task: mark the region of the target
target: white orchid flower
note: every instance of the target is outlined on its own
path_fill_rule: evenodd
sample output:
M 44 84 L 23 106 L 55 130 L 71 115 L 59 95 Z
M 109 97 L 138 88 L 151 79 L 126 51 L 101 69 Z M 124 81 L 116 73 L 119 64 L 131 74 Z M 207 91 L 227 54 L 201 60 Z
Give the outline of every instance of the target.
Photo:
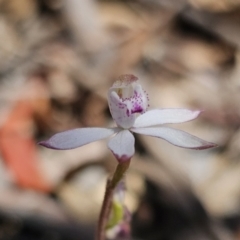
M 164 126 L 164 124 L 183 123 L 197 118 L 201 111 L 194 111 L 186 109 L 155 109 L 147 111 L 148 103 L 148 99 L 147 95 L 138 82 L 136 77 L 133 75 L 121 75 L 109 90 L 108 95 L 108 101 L 111 114 L 117 125 L 115 128 L 100 128 L 96 127 L 92 128 L 80 128 L 66 131 L 56 134 L 49 139 L 41 142 L 39 144 L 49 148 L 61 150 L 73 149 L 98 140 L 113 136 L 108 142 L 108 146 L 119 162 L 128 161 L 134 155 L 135 149 L 135 139 L 132 133 L 136 133 L 151 136 L 163 139 L 176 146 L 191 149 L 205 149 L 218 146 L 216 144 L 205 141 L 197 137 L 180 130 Z

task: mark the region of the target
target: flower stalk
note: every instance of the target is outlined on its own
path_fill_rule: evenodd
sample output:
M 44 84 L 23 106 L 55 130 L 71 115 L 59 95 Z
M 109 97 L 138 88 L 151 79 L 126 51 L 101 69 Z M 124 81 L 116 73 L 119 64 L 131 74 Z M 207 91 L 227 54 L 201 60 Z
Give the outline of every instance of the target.
M 125 173 L 129 167 L 130 163 L 130 159 L 129 161 L 126 161 L 118 163 L 117 167 L 114 173 L 112 178 L 107 180 L 106 188 L 103 203 L 100 211 L 100 215 L 99 217 L 97 231 L 96 236 L 96 240 L 105 240 L 106 230 L 107 223 L 111 212 L 113 195 L 116 187 L 123 177 Z

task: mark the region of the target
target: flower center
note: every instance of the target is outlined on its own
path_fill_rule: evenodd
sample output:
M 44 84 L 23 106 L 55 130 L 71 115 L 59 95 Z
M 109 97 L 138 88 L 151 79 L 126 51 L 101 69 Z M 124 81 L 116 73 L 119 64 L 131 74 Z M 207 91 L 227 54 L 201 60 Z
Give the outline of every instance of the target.
M 137 115 L 135 114 L 143 113 L 147 110 L 148 104 L 148 98 L 146 92 L 142 88 L 140 84 L 138 84 L 137 79 L 134 75 L 122 75 L 112 86 L 109 91 L 109 105 L 111 113 L 114 119 L 118 125 L 124 128 L 130 128 L 133 124 Z

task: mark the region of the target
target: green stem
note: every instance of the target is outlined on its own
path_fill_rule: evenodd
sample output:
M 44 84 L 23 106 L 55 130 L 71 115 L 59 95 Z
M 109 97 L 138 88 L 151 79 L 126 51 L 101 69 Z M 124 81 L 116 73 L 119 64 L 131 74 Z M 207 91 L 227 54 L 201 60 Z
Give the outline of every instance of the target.
M 100 213 L 98 224 L 97 232 L 96 236 L 96 240 L 105 240 L 105 233 L 106 227 L 109 217 L 111 211 L 112 201 L 113 196 L 115 188 L 119 182 L 123 177 L 129 166 L 130 162 L 130 160 L 118 164 L 116 169 L 112 178 L 107 180 L 106 189 L 103 202 Z

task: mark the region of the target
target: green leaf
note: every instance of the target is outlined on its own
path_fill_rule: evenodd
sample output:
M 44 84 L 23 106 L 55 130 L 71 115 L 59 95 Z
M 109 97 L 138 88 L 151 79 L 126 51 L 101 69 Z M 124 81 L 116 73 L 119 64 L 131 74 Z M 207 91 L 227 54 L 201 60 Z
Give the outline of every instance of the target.
M 111 216 L 106 227 L 106 229 L 109 229 L 114 227 L 123 219 L 124 211 L 124 207 L 122 205 L 115 201 L 113 201 L 112 206 L 111 212 Z

